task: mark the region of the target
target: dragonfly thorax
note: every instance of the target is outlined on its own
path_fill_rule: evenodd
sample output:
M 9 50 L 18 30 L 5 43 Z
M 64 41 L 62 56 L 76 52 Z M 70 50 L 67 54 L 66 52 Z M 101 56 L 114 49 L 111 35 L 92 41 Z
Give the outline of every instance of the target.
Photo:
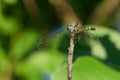
M 84 28 L 84 27 L 79 25 L 75 23 L 70 23 L 72 24 L 68 24 L 67 27 L 68 30 L 73 32 L 74 31 L 76 33 L 83 32 L 87 30 L 95 30 L 95 28 L 91 27 L 93 28 L 87 27 L 89 28 Z

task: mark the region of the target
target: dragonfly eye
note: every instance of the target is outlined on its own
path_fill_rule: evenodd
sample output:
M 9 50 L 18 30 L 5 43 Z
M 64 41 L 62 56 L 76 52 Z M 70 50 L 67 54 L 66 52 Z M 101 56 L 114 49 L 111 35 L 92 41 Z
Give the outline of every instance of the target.
M 75 23 L 68 24 L 68 27 L 71 28 L 76 28 L 77 26 L 77 24 L 76 23 Z
M 77 24 L 73 23 L 69 24 L 68 23 L 67 28 L 68 30 L 74 32 L 72 31 L 76 31 Z

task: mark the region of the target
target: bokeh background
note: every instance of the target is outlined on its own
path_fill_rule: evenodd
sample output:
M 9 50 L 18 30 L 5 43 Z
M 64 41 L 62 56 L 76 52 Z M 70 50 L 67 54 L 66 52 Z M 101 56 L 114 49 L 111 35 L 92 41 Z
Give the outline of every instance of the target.
M 120 32 L 119 34 L 120 28 L 120 0 L 0 0 L 0 80 L 67 80 L 67 50 L 69 46 L 69 37 L 64 34 L 64 30 L 61 34 L 58 29 L 55 33 L 54 31 L 63 26 L 57 26 L 63 24 L 68 24 L 74 22 L 76 22 L 81 25 L 87 25 L 90 27 L 95 27 L 97 31 L 89 31 L 89 33 L 94 35 L 94 36 L 99 38 L 99 41 L 93 40 L 91 45 L 81 45 L 78 43 L 76 43 L 75 47 L 73 65 L 73 80 L 120 80 Z M 51 36 L 50 37 L 38 48 L 39 40 L 43 39 L 47 35 Z M 52 32 L 54 32 L 52 35 L 48 35 Z M 58 35 L 56 36 L 53 35 L 58 33 Z

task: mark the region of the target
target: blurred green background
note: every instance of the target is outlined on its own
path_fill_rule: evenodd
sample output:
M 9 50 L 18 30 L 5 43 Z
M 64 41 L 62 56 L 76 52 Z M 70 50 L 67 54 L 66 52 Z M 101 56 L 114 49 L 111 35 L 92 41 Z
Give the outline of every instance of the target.
M 67 80 L 67 50 L 69 46 L 69 42 L 67 42 L 64 38 L 68 37 L 61 33 L 61 36 L 59 32 L 59 37 L 55 36 L 56 37 L 51 37 L 45 45 L 43 44 L 41 48 L 39 50 L 37 47 L 39 40 L 46 36 L 54 30 L 60 28 L 56 25 L 60 25 L 64 22 L 59 18 L 53 5 L 47 0 L 0 0 L 0 80 Z M 73 79 L 71 80 L 119 80 L 120 78 L 120 32 L 119 34 L 120 28 L 120 11 L 119 0 L 69 0 L 70 4 L 76 14 L 83 24 L 88 25 L 90 26 L 88 27 L 95 27 L 97 31 L 91 32 L 88 33 L 95 35 L 94 36 L 99 38 L 98 42 L 94 40 L 92 42 L 93 45 L 81 45 L 77 43 L 76 43 L 75 47 L 73 65 Z M 91 19 L 91 15 L 95 18 Z M 96 12 L 98 12 L 96 17 Z M 91 25 L 88 24 L 93 24 Z

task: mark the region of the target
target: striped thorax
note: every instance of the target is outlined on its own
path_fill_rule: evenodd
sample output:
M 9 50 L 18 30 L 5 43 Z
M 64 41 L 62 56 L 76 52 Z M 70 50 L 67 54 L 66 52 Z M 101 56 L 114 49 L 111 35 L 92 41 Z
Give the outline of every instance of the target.
M 92 27 L 92 28 L 87 27 L 89 28 L 84 28 L 84 27 L 75 23 L 72 23 L 67 25 L 67 28 L 70 32 L 74 32 L 73 31 L 77 33 L 82 32 L 88 30 L 94 30 L 96 29 Z

